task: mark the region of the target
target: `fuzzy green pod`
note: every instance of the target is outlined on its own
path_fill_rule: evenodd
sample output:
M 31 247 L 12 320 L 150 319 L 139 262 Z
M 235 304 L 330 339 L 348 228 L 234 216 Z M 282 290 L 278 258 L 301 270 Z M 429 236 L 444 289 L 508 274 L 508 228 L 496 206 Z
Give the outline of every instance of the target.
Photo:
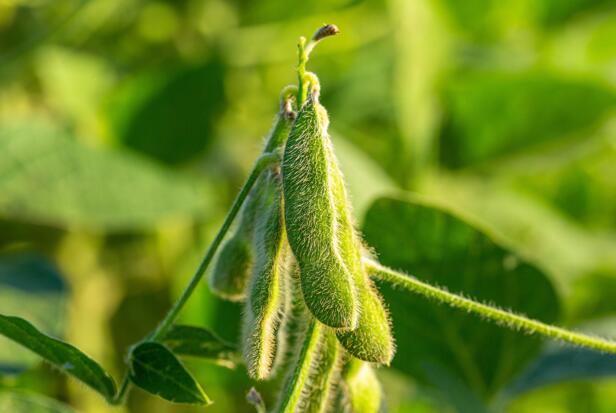
M 289 251 L 285 236 L 280 176 L 274 171 L 268 171 L 261 188 L 260 200 L 255 216 L 254 241 L 256 252 L 256 259 L 248 291 L 248 298 L 244 315 L 243 352 L 249 374 L 253 379 L 264 380 L 271 376 L 277 361 L 284 352 L 285 341 L 280 332 L 285 303 L 286 287 L 285 276 L 289 262 Z
M 222 246 L 217 258 L 212 274 L 209 279 L 210 290 L 222 298 L 233 301 L 240 301 L 245 299 L 247 286 L 252 272 L 255 252 L 253 242 L 253 237 L 255 217 L 255 211 L 259 202 L 260 187 L 263 179 L 259 178 L 250 193 L 240 213 L 240 219 L 235 233 Z M 286 104 L 281 106 L 281 111 L 276 117 L 265 144 L 264 152 L 271 152 L 278 149 L 283 145 L 287 138 L 295 115 L 290 106 Z
M 344 368 L 343 375 L 341 405 L 339 410 L 345 413 L 379 413 L 383 399 L 382 388 L 372 366 L 368 363 L 359 360 L 352 357 Z
M 348 205 L 344 181 L 341 173 L 333 173 L 330 185 L 336 204 L 340 223 L 337 234 L 343 257 L 346 257 L 347 268 L 351 270 L 358 300 L 361 309 L 357 328 L 353 330 L 341 330 L 336 333 L 341 343 L 350 354 L 362 360 L 376 363 L 389 364 L 394 356 L 395 348 L 388 314 L 377 291 L 365 271 L 361 263 L 361 252 L 363 248 L 357 236 L 352 224 L 350 211 Z
M 305 391 L 306 399 L 306 405 L 303 411 L 310 413 L 322 413 L 329 412 L 335 401 L 337 392 L 341 379 L 340 373 L 343 356 L 343 352 L 335 336 L 331 330 L 324 326 L 322 342 L 318 356 L 314 363 L 311 375 L 311 386 Z
M 335 328 L 354 328 L 357 323 L 359 312 L 352 275 L 345 261 L 338 236 L 341 227 L 347 224 L 340 219 L 336 205 L 335 194 L 332 190 L 331 182 L 339 172 L 331 146 L 331 141 L 327 133 L 328 121 L 326 112 L 313 95 L 302 107 L 290 132 L 285 149 L 282 164 L 283 181 L 285 204 L 285 219 L 289 243 L 299 264 L 301 272 L 301 285 L 306 305 L 317 319 L 325 325 Z
M 223 244 L 219 253 L 209 281 L 209 287 L 214 293 L 222 298 L 232 301 L 240 301 L 244 299 L 246 294 L 246 289 L 252 270 L 254 259 L 254 250 L 252 242 L 254 215 L 255 210 L 258 203 L 260 180 L 258 180 L 247 199 L 242 209 L 240 221 L 237 226 L 236 232 Z
M 274 412 L 279 413 L 324 413 L 330 410 L 335 399 L 338 387 L 341 379 L 340 370 L 344 353 L 340 347 L 332 330 L 313 319 L 307 328 L 304 341 L 301 350 L 298 355 L 296 364 L 291 370 L 286 382 L 282 396 Z
M 395 347 L 390 324 L 389 316 L 376 289 L 368 278 L 364 276 L 364 280 L 358 283 L 359 297 L 362 309 L 357 329 L 350 331 L 337 331 L 336 334 L 343 347 L 352 355 L 361 360 L 388 365 L 393 358 L 395 351 Z
M 284 343 L 281 354 L 280 367 L 280 371 L 288 371 L 294 362 L 297 354 L 300 350 L 306 329 L 313 318 L 305 304 L 302 295 L 299 277 L 299 267 L 289 248 L 289 263 L 287 267 L 287 271 L 284 275 L 284 309 L 279 333 L 280 337 L 279 340 Z

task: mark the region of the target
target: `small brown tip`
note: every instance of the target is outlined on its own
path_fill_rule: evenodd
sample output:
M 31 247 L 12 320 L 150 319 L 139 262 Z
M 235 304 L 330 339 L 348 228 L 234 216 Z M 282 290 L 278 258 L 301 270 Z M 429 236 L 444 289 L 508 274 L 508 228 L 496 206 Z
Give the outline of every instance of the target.
M 326 24 L 317 30 L 314 34 L 312 38 L 313 42 L 317 42 L 321 40 L 326 37 L 332 36 L 338 34 L 340 31 L 338 27 L 336 25 L 332 24 Z
M 247 394 L 246 397 L 247 402 L 254 406 L 257 410 L 257 412 L 265 412 L 265 405 L 263 400 L 261 396 L 257 390 L 253 387 L 252 387 Z
M 282 113 L 288 120 L 293 121 L 296 117 L 296 112 L 293 110 L 292 103 L 291 99 L 286 99 L 283 104 L 281 108 Z

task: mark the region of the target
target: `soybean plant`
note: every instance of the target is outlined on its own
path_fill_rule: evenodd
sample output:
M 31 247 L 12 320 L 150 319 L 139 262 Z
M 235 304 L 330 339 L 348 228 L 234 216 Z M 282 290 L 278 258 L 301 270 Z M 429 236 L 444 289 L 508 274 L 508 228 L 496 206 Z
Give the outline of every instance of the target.
M 616 343 L 549 325 L 447 291 L 381 265 L 373 256 L 357 230 L 345 184 L 328 131 L 330 117 L 320 102 L 320 84 L 316 75 L 305 70 L 310 54 L 321 40 L 338 33 L 335 25 L 325 25 L 308 42 L 302 37 L 299 44 L 298 85 L 286 86 L 281 93 L 280 109 L 263 150 L 193 277 L 174 305 L 153 331 L 129 349 L 126 374 L 118 390 L 112 377 L 93 360 L 71 345 L 44 335 L 26 321 L 0 314 L 0 333 L 38 354 L 52 364 L 100 393 L 112 404 L 122 403 L 133 384 L 172 402 L 208 405 L 211 400 L 177 357 L 192 356 L 210 358 L 228 365 L 243 361 L 249 376 L 257 381 L 280 379 L 281 383 L 277 401 L 268 409 L 256 388 L 249 391 L 247 399 L 260 412 L 288 413 L 315 412 L 377 413 L 382 406 L 383 392 L 374 369 L 390 364 L 394 356 L 395 346 L 387 307 L 373 281 L 388 282 L 407 292 L 477 315 L 503 326 L 616 355 Z M 233 346 L 200 327 L 176 325 L 176 318 L 214 260 L 209 285 L 212 291 L 223 299 L 242 302 L 244 306 L 240 361 Z M 236 217 L 240 216 L 232 234 L 225 239 Z

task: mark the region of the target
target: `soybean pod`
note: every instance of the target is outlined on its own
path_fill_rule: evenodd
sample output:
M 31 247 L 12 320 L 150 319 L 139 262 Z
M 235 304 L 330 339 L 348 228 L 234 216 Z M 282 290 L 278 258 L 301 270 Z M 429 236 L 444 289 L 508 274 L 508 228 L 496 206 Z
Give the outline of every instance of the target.
M 355 358 L 351 357 L 343 369 L 342 379 L 340 404 L 338 410 L 345 413 L 377 413 L 380 411 L 383 399 L 382 388 L 372 366 L 368 363 L 362 361 Z
M 327 133 L 328 121 L 326 110 L 318 103 L 316 96 L 312 96 L 302 107 L 290 132 L 285 149 L 282 164 L 286 225 L 289 243 L 300 267 L 300 278 L 303 295 L 307 306 L 315 317 L 322 323 L 334 328 L 354 328 L 357 323 L 359 312 L 352 275 L 343 258 L 338 234 L 340 222 L 331 184 L 333 174 L 337 173 L 337 166 L 332 161 L 331 142 Z
M 298 355 L 296 363 L 286 381 L 281 399 L 273 412 L 280 413 L 324 413 L 329 411 L 333 404 L 340 380 L 340 367 L 343 353 L 331 329 L 312 319 L 307 329 L 301 350 Z
M 244 318 L 243 339 L 243 353 L 250 377 L 261 381 L 268 378 L 272 375 L 275 366 L 284 353 L 285 340 L 280 331 L 285 303 L 286 283 L 285 277 L 289 263 L 289 250 L 285 235 L 280 176 L 277 172 L 272 170 L 267 173 L 262 184 L 260 198 L 255 216 L 254 242 L 256 253 L 256 259 L 250 283 Z
M 209 285 L 212 291 L 222 298 L 234 301 L 240 301 L 245 299 L 247 286 L 255 259 L 255 248 L 253 244 L 253 238 L 256 206 L 259 201 L 260 186 L 263 180 L 259 178 L 247 198 L 240 214 L 240 219 L 235 232 L 223 245 L 219 253 L 213 270 L 209 280 Z M 276 116 L 274 123 L 266 140 L 264 152 L 272 152 L 280 149 L 288 136 L 295 115 L 293 111 L 289 100 L 281 99 L 281 111 Z

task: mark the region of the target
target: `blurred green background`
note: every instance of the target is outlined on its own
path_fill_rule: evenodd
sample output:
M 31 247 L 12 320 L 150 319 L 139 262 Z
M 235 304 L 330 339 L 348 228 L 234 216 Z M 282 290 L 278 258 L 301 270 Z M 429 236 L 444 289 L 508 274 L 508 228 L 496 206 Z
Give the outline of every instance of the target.
M 258 153 L 277 108 L 280 88 L 295 81 L 296 42 L 324 23 L 337 23 L 342 34 L 318 46 L 309 65 L 321 78 L 323 103 L 329 109 L 333 139 L 351 192 L 359 225 L 385 262 L 459 291 L 569 327 L 616 338 L 616 2 L 611 0 L 305 0 L 297 3 L 286 0 L 0 0 L 0 313 L 27 316 L 38 328 L 74 343 L 119 377 L 126 348 L 147 333 L 164 313 L 192 273 Z M 392 369 L 379 369 L 389 412 L 607 413 L 616 411 L 616 360 L 498 329 L 472 318 L 383 289 L 396 323 L 398 355 Z M 135 389 L 125 407 L 112 409 L 98 396 L 0 337 L 0 411 L 5 412 L 91 412 L 193 412 L 201 409 L 172 405 Z M 251 412 L 243 397 L 252 384 L 241 366 L 234 371 L 200 361 L 187 361 L 219 412 Z M 229 340 L 236 341 L 240 307 L 214 299 L 203 284 L 182 314 L 182 321 L 207 326 Z M 270 404 L 280 384 L 256 384 Z M 419 207 L 406 192 L 420 193 L 434 207 Z

